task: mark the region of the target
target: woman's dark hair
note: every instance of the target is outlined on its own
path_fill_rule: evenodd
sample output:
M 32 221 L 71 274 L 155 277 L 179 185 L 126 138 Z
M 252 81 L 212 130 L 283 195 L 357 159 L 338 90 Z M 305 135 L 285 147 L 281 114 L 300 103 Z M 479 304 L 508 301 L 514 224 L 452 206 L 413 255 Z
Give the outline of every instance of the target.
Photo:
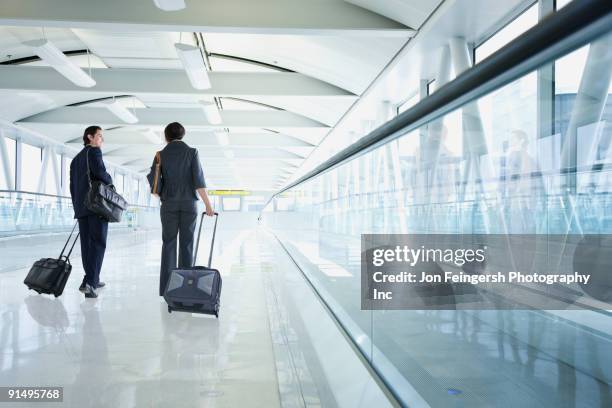
M 90 142 L 91 142 L 88 137 L 88 135 L 94 136 L 98 130 L 102 130 L 101 126 L 97 126 L 93 125 L 95 126 L 90 126 L 86 128 L 83 134 L 83 142 L 86 147 Z
M 164 131 L 166 141 L 170 142 L 176 140 L 180 140 L 184 137 L 185 133 L 185 129 L 179 122 L 174 122 L 167 125 Z

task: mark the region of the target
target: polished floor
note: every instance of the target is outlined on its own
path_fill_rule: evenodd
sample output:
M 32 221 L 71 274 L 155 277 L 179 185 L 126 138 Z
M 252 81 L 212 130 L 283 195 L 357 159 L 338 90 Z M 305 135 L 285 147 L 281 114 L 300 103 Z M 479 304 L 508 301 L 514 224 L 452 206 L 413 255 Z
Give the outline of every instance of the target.
M 100 290 L 99 299 L 85 299 L 78 289 L 82 274 L 79 256 L 73 256 L 74 269 L 63 296 L 57 299 L 29 292 L 22 282 L 27 270 L 21 266 L 29 259 L 56 255 L 59 237 L 37 247 L 29 253 L 22 251 L 13 258 L 10 245 L 0 246 L 0 258 L 4 267 L 0 275 L 0 384 L 20 386 L 64 386 L 64 404 L 41 404 L 35 406 L 99 407 L 278 407 L 281 403 L 263 284 L 257 232 L 253 230 L 234 230 L 219 233 L 213 264 L 221 270 L 224 279 L 221 318 L 183 313 L 168 313 L 166 303 L 157 295 L 161 240 L 155 232 L 125 235 L 109 246 L 101 276 L 108 286 Z M 203 240 L 199 265 L 207 259 L 207 242 Z

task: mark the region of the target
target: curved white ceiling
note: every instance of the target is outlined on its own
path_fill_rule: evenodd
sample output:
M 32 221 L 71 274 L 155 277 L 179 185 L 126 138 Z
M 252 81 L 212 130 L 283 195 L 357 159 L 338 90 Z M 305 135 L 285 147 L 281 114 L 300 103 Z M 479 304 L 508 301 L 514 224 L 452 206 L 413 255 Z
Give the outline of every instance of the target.
M 147 128 L 160 133 L 169 118 L 185 118 L 186 123 L 193 123 L 199 111 L 198 101 L 206 97 L 220 96 L 224 110 L 221 115 L 227 122 L 218 127 L 195 125 L 188 126 L 187 142 L 199 147 L 203 161 L 210 164 L 210 176 L 222 181 L 212 184 L 218 188 L 250 188 L 236 178 L 227 175 L 236 174 L 236 168 L 252 169 L 253 173 L 262 172 L 263 188 L 272 189 L 295 169 L 355 102 L 409 39 L 411 31 L 387 18 L 399 21 L 384 10 L 368 6 L 366 11 L 338 0 L 332 0 L 328 5 L 333 10 L 346 12 L 327 19 L 338 24 L 333 30 L 299 30 L 274 27 L 267 33 L 262 29 L 239 32 L 203 32 L 204 48 L 210 55 L 207 62 L 213 72 L 272 75 L 289 71 L 309 80 L 291 84 L 284 76 L 275 77 L 277 87 L 308 87 L 308 81 L 322 89 L 317 83 L 326 84 L 328 94 L 306 96 L 299 94 L 253 94 L 232 99 L 225 95 L 210 95 L 206 93 L 140 92 L 100 92 L 101 84 L 90 88 L 75 88 L 61 75 L 53 73 L 48 77 L 58 84 L 57 89 L 37 89 L 32 83 L 17 89 L 12 86 L 0 87 L 0 119 L 16 123 L 68 146 L 78 148 L 81 129 L 88 123 L 109 117 L 104 108 L 95 103 L 73 107 L 66 106 L 106 97 L 132 95 L 138 103 L 121 102 L 138 117 L 147 119 L 133 125 L 119 123 L 120 128 L 106 131 L 108 140 L 106 147 L 109 162 L 136 171 L 144 170 L 154 151 L 160 148 L 142 134 Z M 139 69 L 145 79 L 147 73 L 176 72 L 187 81 L 173 44 L 180 42 L 196 45 L 199 34 L 187 30 L 181 34 L 176 30 L 147 30 L 142 22 L 102 29 L 84 28 L 84 24 L 68 25 L 49 10 L 49 23 L 39 13 L 40 24 L 26 23 L 22 26 L 0 26 L 0 62 L 13 74 L 23 66 L 45 66 L 23 42 L 44 37 L 65 53 L 89 50 L 90 55 L 69 55 L 70 59 L 87 71 L 89 67 L 100 70 Z M 430 7 L 411 0 L 420 13 L 413 18 L 422 21 Z M 221 145 L 214 132 L 228 132 L 229 146 Z M 123 12 L 117 8 L 112 17 L 99 17 L 114 21 Z M 158 123 L 146 113 L 161 112 Z M 225 150 L 233 150 L 234 160 L 225 159 Z M 30 59 L 23 64 L 6 64 L 17 59 Z M 313 10 L 328 6 L 322 2 L 311 6 Z M 27 9 L 24 2 L 23 14 L 41 12 Z M 380 29 L 366 29 L 368 24 L 379 25 Z M 265 24 L 266 19 L 259 15 L 259 24 Z M 27 0 L 28 5 L 39 0 Z M 0 64 L 0 76 L 5 67 Z M 80 14 L 72 9 L 70 15 Z M 78 113 L 76 120 L 72 112 Z

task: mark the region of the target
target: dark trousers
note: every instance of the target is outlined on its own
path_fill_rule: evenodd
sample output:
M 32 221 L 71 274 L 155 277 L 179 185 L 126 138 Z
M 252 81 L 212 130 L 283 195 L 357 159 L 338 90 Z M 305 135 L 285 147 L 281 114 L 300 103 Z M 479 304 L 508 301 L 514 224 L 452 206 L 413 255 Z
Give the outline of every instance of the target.
M 191 267 L 193 264 L 193 252 L 194 234 L 197 218 L 197 208 L 196 201 L 166 201 L 162 202 L 160 213 L 162 228 L 162 240 L 163 242 L 162 249 L 159 294 L 162 297 L 171 271 L 177 267 L 177 235 L 179 244 L 178 257 L 178 267 Z
M 104 257 L 106 246 L 108 226 L 108 222 L 95 215 L 90 215 L 78 219 L 80 237 L 82 262 L 85 273 L 84 281 L 95 288 L 99 282 L 99 277 Z

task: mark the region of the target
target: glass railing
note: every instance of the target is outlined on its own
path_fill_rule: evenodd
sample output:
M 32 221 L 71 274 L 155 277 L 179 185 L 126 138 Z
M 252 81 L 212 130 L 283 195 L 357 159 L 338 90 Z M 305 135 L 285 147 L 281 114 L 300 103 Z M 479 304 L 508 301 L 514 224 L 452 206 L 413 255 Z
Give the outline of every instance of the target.
M 550 244 L 562 237 L 612 233 L 612 103 L 610 83 L 612 64 L 612 34 L 589 38 L 580 49 L 569 48 L 565 55 L 542 61 L 537 69 L 523 72 L 518 78 L 426 123 L 395 134 L 363 152 L 359 152 L 275 195 L 260 218 L 276 235 L 351 339 L 401 404 L 406 406 L 465 407 L 521 406 L 598 407 L 612 406 L 612 273 L 608 270 L 596 276 L 606 290 L 595 296 L 583 292 L 579 286 L 572 287 L 572 298 L 590 306 L 584 310 L 361 310 L 361 234 L 535 234 Z M 543 106 L 556 106 L 545 117 Z M 552 92 L 543 96 L 542 88 Z
M 59 196 L 21 191 L 0 190 L 0 236 L 7 236 L 21 234 L 70 229 L 74 224 L 74 213 L 70 197 Z M 124 213 L 121 223 L 111 223 L 110 228 L 156 228 L 159 224 L 158 207 L 130 205 Z

